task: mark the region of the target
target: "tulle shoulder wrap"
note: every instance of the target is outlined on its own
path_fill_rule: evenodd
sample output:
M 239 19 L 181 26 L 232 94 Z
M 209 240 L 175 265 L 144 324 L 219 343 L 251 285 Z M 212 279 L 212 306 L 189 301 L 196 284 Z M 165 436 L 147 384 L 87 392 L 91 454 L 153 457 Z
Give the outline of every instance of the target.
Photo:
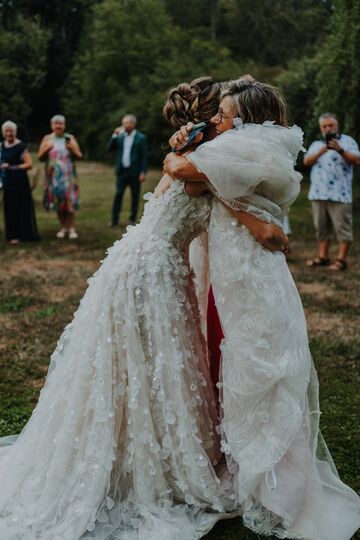
M 199 171 L 204 173 L 208 178 L 208 185 L 212 192 L 228 206 L 236 210 L 243 210 L 253 213 L 262 219 L 276 222 L 281 220 L 283 212 L 295 201 L 299 193 L 302 176 L 294 167 L 298 154 L 303 144 L 303 132 L 297 125 L 290 128 L 283 127 L 267 122 L 263 124 L 244 124 L 237 128 L 228 131 L 214 139 L 198 147 L 195 152 L 187 155 Z

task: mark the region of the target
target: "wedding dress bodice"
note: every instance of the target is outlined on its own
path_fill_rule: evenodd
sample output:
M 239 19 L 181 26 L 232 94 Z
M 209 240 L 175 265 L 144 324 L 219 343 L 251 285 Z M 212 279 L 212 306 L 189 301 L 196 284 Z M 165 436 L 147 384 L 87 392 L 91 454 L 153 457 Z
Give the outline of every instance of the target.
M 149 193 L 144 196 L 148 201 L 145 207 L 144 215 L 139 226 L 133 229 L 133 232 L 144 238 L 144 227 L 147 231 L 146 237 L 148 242 L 155 242 L 159 239 L 164 240 L 168 242 L 181 251 L 186 251 L 189 243 L 194 237 L 207 227 L 211 208 L 210 200 L 207 196 L 191 198 L 184 192 L 184 186 L 180 181 L 175 181 L 167 191 L 158 197 Z

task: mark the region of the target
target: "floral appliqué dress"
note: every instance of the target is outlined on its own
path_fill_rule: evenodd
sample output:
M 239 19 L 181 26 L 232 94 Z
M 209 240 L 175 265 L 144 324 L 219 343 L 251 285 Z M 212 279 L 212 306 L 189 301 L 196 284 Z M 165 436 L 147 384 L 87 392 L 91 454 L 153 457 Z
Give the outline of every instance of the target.
M 151 197 L 139 225 L 128 228 L 128 232 L 111 247 L 101 267 L 89 281 L 89 286 L 72 321 L 65 329 L 52 356 L 48 377 L 29 422 L 17 439 L 0 439 L 0 536 L 2 540 L 77 540 L 81 538 L 101 540 L 160 540 L 191 540 L 203 537 L 225 510 L 232 509 L 234 496 L 225 491 L 226 482 L 220 482 L 213 469 L 220 456 L 216 427 L 217 411 L 208 368 L 206 349 L 200 328 L 199 313 L 187 256 L 189 242 L 207 226 L 211 202 L 205 197 L 192 199 L 184 192 L 182 184 L 174 182 L 169 190 L 159 198 Z

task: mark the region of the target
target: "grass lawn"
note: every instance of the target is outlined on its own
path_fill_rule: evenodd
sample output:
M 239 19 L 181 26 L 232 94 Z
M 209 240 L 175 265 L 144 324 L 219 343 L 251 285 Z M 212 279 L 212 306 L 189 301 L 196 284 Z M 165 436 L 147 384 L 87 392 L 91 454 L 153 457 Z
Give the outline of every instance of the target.
M 31 413 L 43 384 L 49 357 L 63 328 L 70 320 L 86 287 L 86 279 L 96 270 L 108 247 L 122 234 L 124 228 L 111 229 L 107 228 L 114 189 L 113 170 L 105 165 L 84 162 L 79 167 L 82 206 L 77 216 L 78 241 L 58 240 L 54 237 L 59 227 L 55 215 L 46 213 L 42 208 L 40 187 L 35 192 L 37 214 L 42 240 L 39 244 L 11 246 L 0 240 L 0 436 L 17 433 L 21 430 Z M 305 265 L 306 258 L 315 254 L 315 245 L 309 204 L 304 191 L 292 210 L 290 217 L 294 232 L 289 263 L 302 297 L 307 315 L 311 348 L 319 375 L 321 388 L 321 427 L 342 479 L 356 490 L 360 491 L 360 434 L 359 421 L 360 399 L 360 373 L 359 368 L 360 346 L 360 246 L 356 244 L 352 248 L 349 271 L 342 273 L 331 273 L 325 269 L 308 269 Z M 246 531 L 238 520 L 223 521 L 207 536 L 207 540 L 254 540 L 259 537 Z M 156 170 L 150 172 L 143 190 L 148 191 L 152 189 L 159 177 L 160 172 Z M 129 193 L 126 194 L 123 221 L 129 217 Z M 356 231 L 360 231 L 360 222 L 356 219 Z M 3 222 L 1 214 L 0 229 Z

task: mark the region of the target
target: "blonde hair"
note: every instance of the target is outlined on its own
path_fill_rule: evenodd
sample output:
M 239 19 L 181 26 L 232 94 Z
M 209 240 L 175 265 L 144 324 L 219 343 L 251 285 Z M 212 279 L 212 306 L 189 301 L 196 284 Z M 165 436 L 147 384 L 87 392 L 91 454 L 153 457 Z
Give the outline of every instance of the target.
M 238 115 L 244 123 L 251 123 L 260 124 L 266 121 L 272 121 L 281 126 L 287 126 L 286 111 L 286 102 L 274 86 L 257 81 L 250 75 L 246 75 L 236 80 L 230 81 L 227 87 L 222 93 L 221 98 L 224 98 L 228 96 L 232 97 L 237 109 Z
M 203 121 L 208 123 L 213 116 L 217 113 L 222 89 L 221 84 L 213 81 L 212 77 L 200 77 L 189 83 L 182 83 L 168 91 L 166 102 L 163 109 L 163 114 L 165 118 L 171 126 L 177 129 L 189 122 L 198 123 Z

